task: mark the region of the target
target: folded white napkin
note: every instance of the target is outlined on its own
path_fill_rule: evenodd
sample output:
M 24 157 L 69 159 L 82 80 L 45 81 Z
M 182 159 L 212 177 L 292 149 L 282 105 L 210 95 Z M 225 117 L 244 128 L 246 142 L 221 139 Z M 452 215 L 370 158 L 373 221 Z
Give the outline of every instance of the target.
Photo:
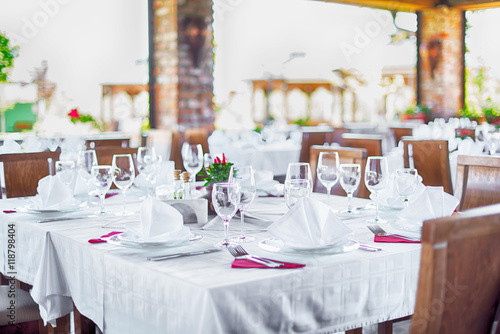
M 284 215 L 268 227 L 269 233 L 284 242 L 286 246 L 293 247 L 309 248 L 318 247 L 334 244 L 344 240 L 353 231 L 349 228 L 337 218 L 329 206 L 320 201 L 309 198 L 304 198 L 295 205 Z
M 390 176 L 386 188 L 380 192 L 378 201 L 380 206 L 396 209 L 403 209 L 404 207 L 403 197 L 400 196 L 396 186 L 396 172 L 392 172 Z M 415 198 L 416 198 L 425 190 L 425 186 L 422 182 L 422 177 L 418 174 L 418 183 L 414 193 L 410 199 L 410 203 Z M 370 199 L 374 199 L 373 195 L 370 195 Z
M 458 205 L 460 201 L 455 197 L 443 191 L 443 187 L 433 187 L 429 186 L 404 209 L 397 215 L 400 219 L 410 221 L 416 224 L 420 224 L 425 220 L 426 220 L 450 216 Z
M 130 231 L 141 239 L 149 241 L 159 241 L 166 242 L 171 241 L 186 240 L 190 238 L 191 234 L 190 229 L 183 225 L 183 217 L 181 213 L 170 205 L 152 197 L 148 197 L 143 203 L 141 207 L 141 223 L 127 224 L 127 230 Z
M 37 209 L 45 209 L 58 210 L 68 208 L 74 206 L 76 203 L 73 196 L 72 190 L 67 186 L 61 182 L 57 176 L 48 175 L 40 180 L 39 181 L 37 189 L 37 195 L 33 199 L 33 203 L 36 205 Z
M 0 148 L 0 153 L 8 154 L 13 153 L 22 153 L 22 149 L 20 145 L 16 142 L 14 140 L 8 139 L 6 140 L 5 140 L 3 144 Z

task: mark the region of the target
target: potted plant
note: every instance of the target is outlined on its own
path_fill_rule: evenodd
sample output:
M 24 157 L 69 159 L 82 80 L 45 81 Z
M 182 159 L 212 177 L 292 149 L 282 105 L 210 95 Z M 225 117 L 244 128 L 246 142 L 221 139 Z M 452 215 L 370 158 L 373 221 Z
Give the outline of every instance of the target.
M 18 46 L 10 46 L 10 40 L 0 31 L 0 82 L 6 82 L 8 75 L 8 70 L 13 67 L 14 63 L 14 59 L 18 56 Z
M 493 125 L 497 128 L 500 128 L 500 107 L 494 103 L 489 99 L 488 100 L 488 101 L 484 107 L 483 106 L 483 111 L 485 119 L 487 123 Z
M 203 176 L 203 181 L 205 181 L 203 187 L 205 187 L 207 191 L 204 197 L 208 200 L 208 210 L 209 214 L 215 214 L 212 202 L 212 196 L 211 196 L 213 184 L 220 182 L 228 181 L 230 173 L 231 168 L 234 164 L 227 161 L 224 152 L 222 158 L 216 157 L 211 165 L 205 167 L 204 172 L 203 170 L 198 173 L 198 175 Z
M 428 123 L 431 119 L 432 115 L 432 111 L 429 107 L 421 105 L 411 105 L 410 107 L 400 114 L 400 120 L 403 121 L 414 119 L 418 119 L 423 121 L 424 123 Z
M 462 118 L 467 118 L 471 120 L 471 121 L 475 121 L 478 123 L 476 124 L 481 124 L 483 116 L 475 108 L 471 107 L 467 104 L 465 107 L 458 112 L 458 116 Z

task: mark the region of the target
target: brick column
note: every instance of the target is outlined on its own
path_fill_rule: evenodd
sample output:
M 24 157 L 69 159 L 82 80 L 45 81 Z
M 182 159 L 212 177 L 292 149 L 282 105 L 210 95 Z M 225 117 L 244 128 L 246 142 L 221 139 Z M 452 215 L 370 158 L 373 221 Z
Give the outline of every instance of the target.
M 214 119 L 213 102 L 213 40 L 212 25 L 213 17 L 212 0 L 152 0 L 154 5 L 154 47 L 153 51 L 154 63 L 154 104 L 157 128 L 175 128 L 177 124 L 182 127 L 212 127 Z
M 449 118 L 456 115 L 463 106 L 464 102 L 464 40 L 465 14 L 460 10 L 443 7 L 434 9 L 424 10 L 418 13 L 418 52 L 417 75 L 417 102 L 422 105 L 431 107 L 433 111 L 433 116 Z

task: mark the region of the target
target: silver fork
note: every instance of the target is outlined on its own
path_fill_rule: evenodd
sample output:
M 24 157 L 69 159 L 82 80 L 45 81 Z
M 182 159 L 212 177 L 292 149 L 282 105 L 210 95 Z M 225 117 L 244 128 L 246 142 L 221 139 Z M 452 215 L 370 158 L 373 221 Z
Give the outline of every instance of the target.
M 227 247 L 228 251 L 237 259 L 245 259 L 274 268 L 278 267 L 283 266 L 283 264 L 272 261 L 251 255 L 243 249 L 243 247 L 237 244 L 229 244 Z
M 378 236 L 392 236 L 411 241 L 420 241 L 420 239 L 418 238 L 405 236 L 397 234 L 392 234 L 388 233 L 379 226 L 377 225 L 367 225 L 368 229 L 373 233 Z

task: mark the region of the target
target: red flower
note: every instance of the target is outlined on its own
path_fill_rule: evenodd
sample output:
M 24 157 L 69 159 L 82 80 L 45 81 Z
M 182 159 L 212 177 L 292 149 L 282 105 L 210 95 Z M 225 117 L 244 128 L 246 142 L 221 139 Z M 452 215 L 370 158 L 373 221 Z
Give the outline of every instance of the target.
M 214 160 L 215 165 L 216 164 L 220 164 L 221 162 L 220 158 L 218 157 L 217 156 Z
M 223 154 L 222 157 L 223 155 L 222 164 L 226 164 L 226 158 L 224 152 Z
M 72 119 L 76 119 L 80 118 L 80 116 L 77 109 L 72 109 L 70 113 L 68 113 L 68 117 L 69 115 Z

